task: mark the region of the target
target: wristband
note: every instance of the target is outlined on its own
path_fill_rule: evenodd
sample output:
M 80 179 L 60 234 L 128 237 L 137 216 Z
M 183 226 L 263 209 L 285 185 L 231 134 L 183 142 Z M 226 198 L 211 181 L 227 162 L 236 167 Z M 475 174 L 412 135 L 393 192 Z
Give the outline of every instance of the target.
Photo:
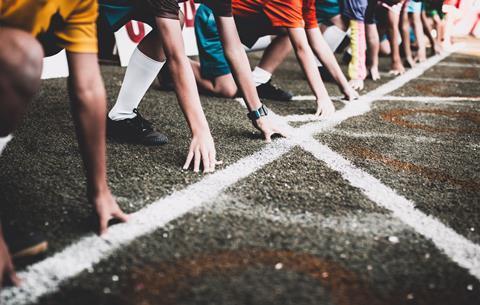
M 267 116 L 268 114 L 268 110 L 266 106 L 262 104 L 263 105 L 259 108 L 248 113 L 247 116 L 250 120 L 255 121 L 261 117 L 263 116 Z

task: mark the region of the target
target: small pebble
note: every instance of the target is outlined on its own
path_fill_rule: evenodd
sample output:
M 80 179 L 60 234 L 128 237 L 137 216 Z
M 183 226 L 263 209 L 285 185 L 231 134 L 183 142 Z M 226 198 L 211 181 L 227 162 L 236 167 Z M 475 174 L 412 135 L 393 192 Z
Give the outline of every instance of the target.
M 372 269 L 373 271 L 373 267 L 371 265 L 367 265 L 367 270 L 371 271 Z
M 474 285 L 470 284 L 468 285 L 467 286 L 467 290 L 472 291 L 473 290 L 473 286 Z
M 106 294 L 110 294 L 111 292 L 110 288 L 106 287 L 103 289 L 103 293 Z
M 406 298 L 409 300 L 410 300 L 414 299 L 414 295 L 412 293 L 408 293 L 410 294 L 407 294 Z
M 389 236 L 388 239 L 389 242 L 393 244 L 395 244 L 399 243 L 399 238 L 395 236 Z
M 321 274 L 322 278 L 328 278 L 329 275 L 328 272 L 324 272 Z
M 278 263 L 275 265 L 275 269 L 278 270 L 282 269 L 283 268 L 283 264 L 282 263 Z
M 115 282 L 119 281 L 119 279 L 118 275 L 113 275 L 112 277 L 112 281 Z

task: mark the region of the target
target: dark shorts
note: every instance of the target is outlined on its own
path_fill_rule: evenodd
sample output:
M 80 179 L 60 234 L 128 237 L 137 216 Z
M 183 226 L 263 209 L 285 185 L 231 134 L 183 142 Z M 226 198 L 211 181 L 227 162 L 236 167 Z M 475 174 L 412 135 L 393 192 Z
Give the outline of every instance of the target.
M 212 10 L 213 14 L 216 16 L 231 17 L 232 15 L 232 0 L 195 0 L 196 3 L 200 3 L 205 5 Z
M 355 20 L 369 24 L 374 24 L 377 22 L 375 16 L 377 8 L 377 0 L 343 0 L 343 9 L 342 14 L 344 18 L 351 20 Z

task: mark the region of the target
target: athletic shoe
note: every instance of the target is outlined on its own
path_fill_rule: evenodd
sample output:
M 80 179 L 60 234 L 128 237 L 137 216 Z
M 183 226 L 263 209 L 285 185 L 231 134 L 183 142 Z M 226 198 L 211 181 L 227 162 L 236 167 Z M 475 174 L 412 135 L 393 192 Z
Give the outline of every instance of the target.
M 12 228 L 5 229 L 5 226 L 3 232 L 5 241 L 8 247 L 12 258 L 15 259 L 37 256 L 46 252 L 48 248 L 48 243 L 43 235 L 39 233 L 33 232 L 27 233 L 19 232 Z
M 135 117 L 130 119 L 126 119 L 115 121 L 107 117 L 107 136 L 117 141 L 147 145 L 160 145 L 168 143 L 168 138 L 164 135 L 154 130 L 152 124 L 141 116 L 137 109 L 134 109 Z
M 256 86 L 259 97 L 265 99 L 281 101 L 291 101 L 293 97 L 293 95 L 291 92 L 285 91 L 279 88 L 272 84 L 270 79 L 267 83 Z

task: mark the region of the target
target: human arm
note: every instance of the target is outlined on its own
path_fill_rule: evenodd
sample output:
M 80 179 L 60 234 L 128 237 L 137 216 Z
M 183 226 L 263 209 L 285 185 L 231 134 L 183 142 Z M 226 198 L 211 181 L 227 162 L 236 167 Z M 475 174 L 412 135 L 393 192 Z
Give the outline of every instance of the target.
M 67 52 L 70 75 L 68 79 L 69 91 L 71 102 L 71 109 L 75 124 L 78 141 L 87 179 L 87 193 L 88 199 L 94 206 L 99 218 L 99 233 L 103 234 L 107 232 L 108 221 L 114 218 L 118 219 L 122 221 L 127 221 L 128 216 L 122 212 L 111 193 L 107 184 L 106 163 L 106 145 L 105 141 L 106 123 L 106 95 L 97 60 L 97 55 L 94 53 L 81 53 Z
M 328 70 L 336 82 L 340 89 L 345 95 L 346 99 L 351 100 L 355 99 L 359 97 L 358 93 L 351 87 L 341 69 L 333 53 L 324 38 L 320 31 L 319 26 L 314 28 L 306 29 L 307 37 L 312 50 L 322 63 Z
M 187 169 L 193 160 L 193 168 L 196 173 L 200 168 L 200 163 L 203 163 L 204 172 L 213 172 L 217 163 L 216 158 L 216 152 L 213 138 L 210 132 L 209 126 L 202 108 L 193 72 L 189 61 L 185 53 L 180 24 L 178 20 L 163 18 L 156 18 L 156 22 L 159 34 L 163 43 L 163 47 L 175 86 L 175 89 L 180 106 L 184 114 L 190 129 L 192 135 L 192 139 L 186 161 L 183 169 Z
M 319 72 L 315 63 L 313 52 L 309 45 L 305 29 L 301 28 L 288 28 L 288 34 L 298 60 L 306 76 L 308 83 L 316 98 L 317 104 L 317 108 L 316 115 L 320 115 L 324 117 L 331 115 L 335 110 L 335 109 L 322 80 Z

